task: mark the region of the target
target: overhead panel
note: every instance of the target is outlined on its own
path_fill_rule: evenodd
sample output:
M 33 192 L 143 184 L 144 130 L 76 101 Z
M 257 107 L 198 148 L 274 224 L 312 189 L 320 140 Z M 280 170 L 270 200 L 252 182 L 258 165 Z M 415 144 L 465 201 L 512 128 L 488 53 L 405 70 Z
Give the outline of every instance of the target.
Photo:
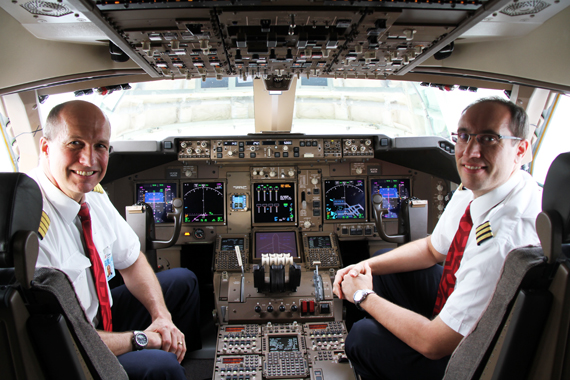
M 314 76 L 352 78 L 384 78 L 406 72 L 418 62 L 426 59 L 454 38 L 454 31 L 468 27 L 472 18 L 488 12 L 509 0 L 439 1 L 428 0 L 405 1 L 245 1 L 117 0 L 69 0 L 84 7 L 93 7 L 86 17 L 96 19 L 112 41 L 153 77 L 187 78 L 237 76 L 242 78 L 276 76 Z

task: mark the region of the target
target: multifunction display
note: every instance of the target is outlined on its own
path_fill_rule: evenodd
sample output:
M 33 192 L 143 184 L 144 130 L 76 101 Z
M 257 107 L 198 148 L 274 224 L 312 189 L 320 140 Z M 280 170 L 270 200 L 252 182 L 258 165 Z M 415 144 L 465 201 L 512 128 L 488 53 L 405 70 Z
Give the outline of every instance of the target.
M 225 222 L 225 209 L 224 182 L 214 181 L 216 182 L 191 182 L 183 183 L 184 223 L 221 223 Z
M 344 179 L 336 180 L 329 179 L 324 181 L 325 220 L 366 220 L 366 193 L 364 180 L 357 179 L 355 180 Z
M 242 252 L 244 249 L 244 238 L 222 238 L 221 241 L 220 251 L 235 251 L 235 246 L 238 246 Z
M 168 222 L 167 217 L 167 213 L 172 212 L 172 201 L 176 196 L 176 183 L 140 183 L 136 185 L 137 193 L 137 203 L 147 203 L 152 209 L 155 223 L 163 223 Z
M 268 339 L 269 352 L 282 352 L 299 351 L 299 342 L 297 336 L 269 336 Z
M 255 183 L 252 196 L 253 214 L 254 223 L 278 223 L 282 224 L 288 222 L 292 224 L 296 221 L 295 216 L 295 184 L 292 182 L 284 182 L 282 183 Z
M 255 232 L 255 258 L 261 259 L 263 254 L 285 253 L 294 258 L 298 257 L 296 237 L 296 231 L 281 231 L 277 232 Z
M 309 249 L 324 248 L 331 248 L 332 246 L 331 241 L 329 236 L 308 236 L 308 241 Z
M 371 189 L 371 194 L 372 198 L 376 194 L 380 194 L 382 197 L 382 207 L 389 210 L 383 214 L 383 218 L 392 219 L 398 218 L 400 213 L 402 201 L 410 197 L 410 178 L 389 179 L 384 178 L 384 179 L 370 179 Z

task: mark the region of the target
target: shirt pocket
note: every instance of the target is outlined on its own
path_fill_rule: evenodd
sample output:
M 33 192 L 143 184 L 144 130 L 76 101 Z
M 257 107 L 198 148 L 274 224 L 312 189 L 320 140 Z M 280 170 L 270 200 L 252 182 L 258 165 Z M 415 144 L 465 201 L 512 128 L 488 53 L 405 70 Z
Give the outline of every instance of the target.
M 62 270 L 66 273 L 73 285 L 76 293 L 84 308 L 90 304 L 91 300 L 91 294 L 89 290 L 89 285 L 86 271 L 87 272 L 91 266 L 91 261 L 82 253 L 78 251 L 69 256 L 62 266 Z

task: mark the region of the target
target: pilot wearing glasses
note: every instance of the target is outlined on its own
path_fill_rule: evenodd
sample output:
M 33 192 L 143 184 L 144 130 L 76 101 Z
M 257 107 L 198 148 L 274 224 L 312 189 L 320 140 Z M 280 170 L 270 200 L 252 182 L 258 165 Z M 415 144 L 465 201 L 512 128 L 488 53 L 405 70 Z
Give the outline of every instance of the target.
M 463 182 L 452 198 L 431 235 L 337 271 L 333 287 L 336 295 L 353 303 L 371 316 L 354 323 L 346 341 L 346 353 L 363 379 L 442 379 L 451 354 L 463 338 L 473 329 L 491 298 L 507 254 L 513 249 L 523 246 L 540 244 L 534 224 L 541 207 L 541 192 L 535 181 L 527 172 L 520 170 L 522 160 L 530 147 L 527 115 L 523 109 L 508 101 L 497 98 L 487 98 L 476 102 L 465 109 L 459 122 L 457 133 L 453 133 L 457 169 Z

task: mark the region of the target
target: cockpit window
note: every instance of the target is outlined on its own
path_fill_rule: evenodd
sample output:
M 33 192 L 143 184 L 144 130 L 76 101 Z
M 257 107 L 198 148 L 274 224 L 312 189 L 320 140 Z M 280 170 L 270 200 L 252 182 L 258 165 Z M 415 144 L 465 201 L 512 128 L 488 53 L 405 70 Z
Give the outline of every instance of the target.
M 488 96 L 507 97 L 501 90 L 461 89 L 456 86 L 435 86 L 406 81 L 305 77 L 301 77 L 297 80 L 291 132 L 316 135 L 333 134 L 355 135 L 362 134 L 384 134 L 391 137 L 432 135 L 447 138 L 454 132 L 462 109 L 476 99 Z M 96 89 L 92 94 L 76 97 L 97 104 L 110 118 L 112 129 L 112 140 L 161 140 L 170 136 L 191 136 L 246 135 L 255 132 L 255 119 L 253 83 L 251 79 L 244 81 L 240 78 L 231 77 L 218 80 L 209 77 L 205 82 L 199 79 L 187 80 L 167 80 L 137 83 L 130 83 L 130 89 Z M 40 108 L 43 122 L 52 107 L 62 102 L 76 98 L 74 93 L 50 95 Z

